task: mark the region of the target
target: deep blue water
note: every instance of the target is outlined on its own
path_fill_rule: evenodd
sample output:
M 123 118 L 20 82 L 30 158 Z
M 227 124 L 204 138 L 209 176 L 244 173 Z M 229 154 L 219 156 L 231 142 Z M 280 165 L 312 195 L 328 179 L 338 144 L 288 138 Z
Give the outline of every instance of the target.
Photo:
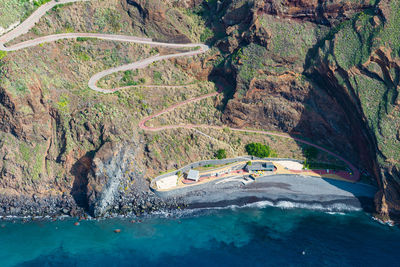
M 396 227 L 381 225 L 362 212 L 355 212 L 344 214 L 332 214 L 301 209 L 284 209 L 272 207 L 264 208 L 247 208 L 204 211 L 196 215 L 174 218 L 145 218 L 142 223 L 132 223 L 127 219 L 113 219 L 98 221 L 82 221 L 79 226 L 74 226 L 74 220 L 67 220 L 52 222 L 0 222 L 0 266 L 188 266 L 400 266 L 400 230 Z M 120 234 L 112 232 L 117 228 L 122 229 Z

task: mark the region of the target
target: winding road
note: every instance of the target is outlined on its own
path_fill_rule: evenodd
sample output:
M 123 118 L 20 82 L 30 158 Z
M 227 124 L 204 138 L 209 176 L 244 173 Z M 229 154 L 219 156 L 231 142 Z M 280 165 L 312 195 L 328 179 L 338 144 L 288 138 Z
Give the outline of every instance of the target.
M 53 0 L 41 6 L 30 16 L 17 27 L 0 37 L 0 50 L 11 52 L 30 47 L 36 46 L 43 43 L 52 42 L 63 39 L 72 39 L 80 37 L 87 38 L 93 38 L 105 40 L 136 43 L 175 48 L 198 48 L 192 51 L 165 55 L 157 55 L 132 63 L 105 70 L 94 75 L 89 80 L 88 85 L 92 90 L 103 93 L 111 93 L 128 87 L 121 87 L 108 90 L 97 87 L 97 82 L 102 78 L 113 73 L 117 72 L 144 68 L 154 62 L 177 57 L 192 56 L 204 53 L 208 51 L 209 47 L 203 44 L 176 44 L 151 41 L 153 39 L 130 36 L 108 34 L 88 33 L 67 33 L 50 35 L 26 41 L 10 46 L 6 46 L 7 43 L 20 36 L 29 32 L 40 19 L 48 11 L 57 5 L 91 0 L 60 0 L 56 2 Z M 149 131 L 161 131 L 171 129 L 184 128 L 188 129 L 205 128 L 219 130 L 226 128 L 238 132 L 247 132 L 287 138 L 314 147 L 331 155 L 347 164 L 352 171 L 352 175 L 350 181 L 354 182 L 359 180 L 360 176 L 359 170 L 347 160 L 340 156 L 320 146 L 298 138 L 292 137 L 288 134 L 259 130 L 243 129 L 202 124 L 198 125 L 192 124 L 170 125 L 155 127 L 146 126 L 146 122 L 161 115 L 187 104 L 218 95 L 221 92 L 216 92 L 189 99 L 171 106 L 159 112 L 144 118 L 139 123 L 139 127 L 144 130 Z

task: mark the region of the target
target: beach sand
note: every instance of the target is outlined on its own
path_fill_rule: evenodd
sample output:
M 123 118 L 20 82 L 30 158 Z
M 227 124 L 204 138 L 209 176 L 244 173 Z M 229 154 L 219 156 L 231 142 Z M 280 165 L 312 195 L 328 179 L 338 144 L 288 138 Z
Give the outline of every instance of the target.
M 232 205 L 244 205 L 256 202 L 265 201 L 269 201 L 272 205 L 277 206 L 282 205 L 313 208 L 318 209 L 325 209 L 335 211 L 362 209 L 369 211 L 373 209 L 373 199 L 377 189 L 370 185 L 359 183 L 351 183 L 337 180 L 320 178 L 300 175 L 272 175 L 258 178 L 254 183 L 243 185 L 240 179 L 234 180 L 224 183 L 211 182 L 164 192 L 157 192 L 160 197 L 165 198 L 179 197 L 183 199 L 189 208 L 222 207 Z

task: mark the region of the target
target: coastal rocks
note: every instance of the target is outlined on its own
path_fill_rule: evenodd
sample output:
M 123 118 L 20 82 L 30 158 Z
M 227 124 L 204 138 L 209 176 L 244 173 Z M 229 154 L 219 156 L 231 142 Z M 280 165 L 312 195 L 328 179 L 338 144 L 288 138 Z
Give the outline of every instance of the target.
M 163 201 L 151 192 L 147 182 L 144 178 L 144 173 L 140 168 L 140 164 L 136 158 L 137 153 L 140 148 L 135 140 L 131 143 L 125 143 L 106 142 L 96 153 L 93 159 L 91 168 L 87 180 L 87 204 L 90 215 L 96 217 L 107 217 L 119 214 L 122 215 L 134 215 L 138 216 L 160 210 L 173 208 L 182 204 L 178 200 Z
M 61 216 L 59 215 L 78 216 L 85 214 L 82 208 L 77 207 L 74 201 L 71 196 L 65 194 L 61 196 L 51 196 L 41 197 L 34 195 L 33 196 L 15 195 L 7 196 L 9 195 L 0 195 L 0 216 L 34 217 L 37 216 L 43 217 L 50 216 Z

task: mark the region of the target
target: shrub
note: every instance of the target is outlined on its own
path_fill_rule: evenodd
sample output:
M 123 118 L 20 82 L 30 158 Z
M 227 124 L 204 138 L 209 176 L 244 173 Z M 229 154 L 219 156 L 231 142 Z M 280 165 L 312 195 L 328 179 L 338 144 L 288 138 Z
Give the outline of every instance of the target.
M 160 72 L 156 71 L 154 71 L 153 74 L 153 80 L 155 84 L 161 84 L 163 80 L 162 79 L 162 74 Z
M 250 143 L 245 146 L 245 148 L 248 154 L 254 156 L 261 158 L 264 158 L 269 156 L 271 151 L 269 147 L 269 146 L 259 143 Z
M 219 149 L 216 153 L 216 158 L 221 159 L 223 159 L 227 157 L 227 154 L 225 149 Z
M 52 1 L 50 0 L 35 0 L 34 2 L 33 0 L 34 6 L 38 7 L 46 3 Z
M 88 37 L 77 37 L 77 41 L 80 42 L 88 41 L 90 38 Z
M 303 150 L 304 156 L 308 159 L 313 159 L 317 157 L 319 152 L 317 148 L 310 146 Z
M 200 41 L 203 42 L 204 42 L 213 37 L 214 35 L 213 31 L 209 28 L 205 28 L 204 32 L 200 35 Z

